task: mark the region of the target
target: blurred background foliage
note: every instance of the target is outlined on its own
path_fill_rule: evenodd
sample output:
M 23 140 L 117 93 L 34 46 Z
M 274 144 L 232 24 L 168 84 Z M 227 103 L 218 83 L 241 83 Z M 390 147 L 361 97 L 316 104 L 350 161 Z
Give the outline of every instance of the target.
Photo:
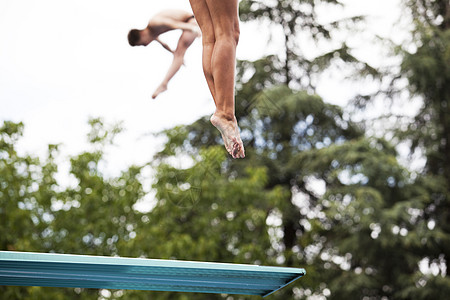
M 359 16 L 324 24 L 317 20 L 316 8 L 320 5 L 342 5 L 336 0 L 320 1 L 298 0 L 263 1 L 244 0 L 239 3 L 242 22 L 254 20 L 282 27 L 285 37 L 285 57 L 269 55 L 256 61 L 239 61 L 237 70 L 236 113 L 239 120 L 247 156 L 244 160 L 233 160 L 226 156 L 218 132 L 208 123 L 208 117 L 161 132 L 166 139 L 163 149 L 146 165 L 129 167 L 116 176 L 101 173 L 105 152 L 114 142 L 114 137 L 121 132 L 121 126 L 104 124 L 102 119 L 90 119 L 91 130 L 87 136 L 93 148 L 74 157 L 60 158 L 58 145 L 49 145 L 46 159 L 18 154 L 16 147 L 24 128 L 23 123 L 3 122 L 0 131 L 0 250 L 7 250 L 176 259 L 298 267 L 306 268 L 307 276 L 272 295 L 267 299 L 445 299 L 450 292 L 450 282 L 447 268 L 450 251 L 450 5 L 447 0 L 404 0 L 405 13 L 411 17 L 411 44 L 395 46 L 395 55 L 401 58 L 401 65 L 386 73 L 356 59 L 345 42 L 312 58 L 304 57 L 298 35 L 308 32 L 310 40 L 333 44 L 333 32 L 340 31 L 351 33 L 348 28 L 365 20 Z M 349 105 L 354 114 L 366 112 L 376 97 L 383 95 L 387 104 L 397 100 L 396 81 L 406 78 L 409 98 L 420 97 L 422 106 L 413 118 L 390 114 L 388 104 L 382 116 L 398 120 L 397 125 L 380 134 L 370 134 L 371 122 L 354 122 L 344 108 L 326 103 L 314 92 L 318 74 L 337 61 L 352 66 L 357 78 L 390 79 L 389 89 L 382 88 L 373 95 L 360 95 Z M 253 299 L 259 297 L 134 291 L 1 286 L 1 299 Z M 419 171 L 399 162 L 398 145 L 407 145 L 411 159 L 417 152 L 425 162 Z M 60 185 L 57 181 L 60 160 L 70 163 L 70 185 Z M 153 208 L 146 211 L 138 210 L 135 204 L 149 198 Z M 149 180 L 145 168 L 153 169 L 152 192 L 148 193 Z

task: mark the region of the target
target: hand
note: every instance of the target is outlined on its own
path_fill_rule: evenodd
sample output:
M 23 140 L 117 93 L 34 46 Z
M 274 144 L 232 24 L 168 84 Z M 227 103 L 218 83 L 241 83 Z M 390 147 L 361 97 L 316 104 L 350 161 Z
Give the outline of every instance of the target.
M 174 52 L 175 51 L 171 49 L 167 44 L 163 42 L 158 38 L 155 39 L 155 40 L 160 43 L 163 47 L 165 49 L 173 54 Z

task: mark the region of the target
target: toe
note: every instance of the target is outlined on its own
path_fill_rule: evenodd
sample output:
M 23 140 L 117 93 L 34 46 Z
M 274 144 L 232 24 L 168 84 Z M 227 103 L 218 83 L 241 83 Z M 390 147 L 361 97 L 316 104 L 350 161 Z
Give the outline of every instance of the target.
M 239 158 L 244 158 L 245 156 L 245 150 L 243 145 L 242 140 L 239 139 L 238 146 L 238 150 L 239 148 L 238 154 L 237 154 Z
M 232 149 L 228 148 L 230 147 L 225 147 L 227 152 L 231 155 L 232 155 Z
M 232 154 L 233 158 L 239 158 L 240 156 L 240 151 L 241 153 L 240 149 L 241 149 L 239 144 L 238 143 L 234 143 L 233 145 L 233 149 Z

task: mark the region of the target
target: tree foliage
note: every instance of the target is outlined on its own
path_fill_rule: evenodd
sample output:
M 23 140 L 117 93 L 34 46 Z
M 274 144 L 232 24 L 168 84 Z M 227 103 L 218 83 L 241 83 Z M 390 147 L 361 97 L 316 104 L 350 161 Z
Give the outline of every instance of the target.
M 348 36 L 349 29 L 362 22 L 364 16 L 355 16 L 338 19 L 320 18 L 325 10 L 343 6 L 341 2 L 334 0 L 318 1 L 302 0 L 261 1 L 245 0 L 240 2 L 240 16 L 242 21 L 257 21 L 266 27 L 278 29 L 284 38 L 283 55 L 277 58 L 275 64 L 271 54 L 256 63 L 266 62 L 266 72 L 272 71 L 279 83 L 283 83 L 293 88 L 314 91 L 316 86 L 317 74 L 337 62 L 343 62 L 361 73 L 377 75 L 378 71 L 365 62 L 359 60 L 352 54 L 352 50 L 344 40 L 337 38 L 338 32 Z M 246 62 L 247 68 L 253 62 Z
M 50 145 L 47 158 L 42 162 L 37 158 L 29 155 L 21 156 L 16 152 L 16 144 L 22 135 L 23 125 L 5 121 L 0 131 L 1 136 L 0 159 L 1 185 L 0 197 L 2 230 L 1 239 L 2 250 L 28 251 L 104 255 L 122 255 L 121 245 L 132 239 L 132 227 L 140 216 L 133 211 L 132 205 L 144 195 L 139 177 L 140 168 L 132 166 L 116 178 L 108 178 L 101 173 L 99 166 L 103 156 L 103 145 L 112 141 L 107 137 L 118 132 L 118 127 L 106 129 L 98 118 L 91 121 L 92 131 L 88 134 L 95 150 L 82 153 L 70 159 L 70 176 L 75 183 L 69 187 L 60 186 L 57 181 L 58 166 L 55 161 L 59 153 L 57 145 Z M 38 288 L 12 288 L 0 287 L 0 291 L 3 299 L 46 299 L 50 298 L 57 299 L 79 298 L 84 299 L 98 299 L 98 291 L 88 289 L 82 292 L 78 289 Z

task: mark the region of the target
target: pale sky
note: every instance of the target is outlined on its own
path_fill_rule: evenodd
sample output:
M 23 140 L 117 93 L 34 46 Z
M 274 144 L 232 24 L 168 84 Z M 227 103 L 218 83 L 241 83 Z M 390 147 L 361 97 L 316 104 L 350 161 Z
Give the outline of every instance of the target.
M 63 154 L 75 154 L 86 149 L 87 120 L 89 116 L 102 117 L 108 122 L 122 121 L 126 131 L 117 138 L 117 146 L 108 152 L 108 167 L 113 173 L 132 164 L 148 162 L 161 143 L 148 134 L 179 124 L 186 124 L 214 112 L 214 105 L 206 85 L 201 67 L 201 44 L 199 39 L 188 49 L 185 59 L 185 65 L 169 84 L 169 90 L 153 101 L 151 95 L 163 77 L 173 57 L 158 44 L 152 44 L 147 47 L 129 47 L 126 37 L 130 28 L 143 28 L 154 13 L 167 8 L 177 8 L 191 11 L 188 0 L 157 1 L 143 0 L 79 0 L 75 1 L 47 0 L 1 0 L 0 5 L 0 121 L 8 120 L 25 122 L 25 135 L 18 147 L 23 152 L 44 155 L 48 143 L 62 143 Z M 376 65 L 383 61 L 379 51 L 373 47 L 370 33 L 394 37 L 398 32 L 393 26 L 400 13 L 399 0 L 346 0 L 348 7 L 343 11 L 324 11 L 323 19 L 334 19 L 333 14 L 349 15 L 356 14 L 369 14 L 369 32 L 352 42 L 357 49 L 357 54 Z M 275 31 L 272 48 L 266 46 L 267 30 L 264 26 L 253 24 L 241 24 L 240 43 L 237 50 L 238 58 L 255 60 L 265 54 L 278 52 L 277 43 L 283 45 Z M 343 82 L 333 71 L 324 76 L 316 91 L 327 101 L 336 104 L 342 104 L 357 91 L 366 87 Z M 174 48 L 180 32 L 169 33 L 160 37 Z

